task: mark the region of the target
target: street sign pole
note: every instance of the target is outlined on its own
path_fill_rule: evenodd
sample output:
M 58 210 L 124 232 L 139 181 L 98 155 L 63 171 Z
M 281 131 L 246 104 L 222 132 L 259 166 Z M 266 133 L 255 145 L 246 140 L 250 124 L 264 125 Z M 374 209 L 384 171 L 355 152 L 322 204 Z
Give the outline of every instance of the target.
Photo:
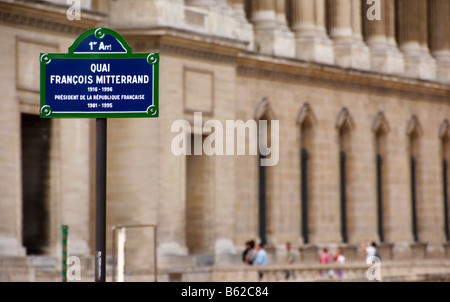
M 95 231 L 96 237 L 95 271 L 95 282 L 106 282 L 106 158 L 107 136 L 107 118 L 97 118 L 96 121 L 96 227 Z
M 69 49 L 67 54 L 57 53 L 41 53 L 40 58 L 41 73 L 40 114 L 41 118 L 96 118 L 96 192 L 95 209 L 96 213 L 95 238 L 95 282 L 106 282 L 106 176 L 107 118 L 159 118 L 159 53 L 133 53 L 132 49 L 121 35 L 111 29 L 101 28 L 94 28 L 80 35 Z

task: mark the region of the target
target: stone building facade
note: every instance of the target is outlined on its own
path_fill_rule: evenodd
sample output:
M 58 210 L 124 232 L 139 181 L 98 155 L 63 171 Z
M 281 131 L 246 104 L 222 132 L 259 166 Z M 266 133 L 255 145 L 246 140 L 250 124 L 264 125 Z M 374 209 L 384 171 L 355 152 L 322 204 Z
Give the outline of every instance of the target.
M 2 123 L 0 129 L 0 255 L 43 255 L 60 257 L 60 225 L 69 225 L 69 254 L 90 257 L 95 252 L 95 122 L 87 119 L 63 119 L 43 120 L 39 119 L 39 53 L 44 52 L 65 52 L 79 34 L 93 27 L 109 27 L 124 36 L 135 52 L 160 52 L 160 117 L 156 119 L 108 119 L 107 246 L 111 253 L 111 229 L 120 224 L 158 224 L 157 251 L 161 267 L 179 266 L 192 267 L 206 263 L 237 262 L 248 239 L 265 240 L 273 262 L 284 255 L 284 244 L 290 240 L 304 261 L 315 261 L 320 247 L 343 248 L 349 259 L 362 259 L 359 243 L 373 241 L 380 244 L 384 259 L 448 259 L 449 243 L 450 77 L 450 0 L 382 0 L 369 3 L 357 0 L 82 0 L 80 20 L 70 20 L 67 11 L 74 12 L 66 1 L 0 1 L 0 50 L 3 55 L 0 74 Z M 210 133 L 194 122 L 195 113 L 202 113 L 203 122 L 212 120 L 223 125 L 229 120 L 279 120 L 279 134 L 269 138 L 279 140 L 279 160 L 276 166 L 261 167 L 258 156 L 248 154 L 231 156 L 175 155 L 170 148 L 178 130 L 171 127 L 175 120 L 187 120 L 191 125 L 185 136 L 202 142 Z M 150 269 L 154 246 L 151 232 L 142 228 L 127 234 L 127 260 L 131 269 Z

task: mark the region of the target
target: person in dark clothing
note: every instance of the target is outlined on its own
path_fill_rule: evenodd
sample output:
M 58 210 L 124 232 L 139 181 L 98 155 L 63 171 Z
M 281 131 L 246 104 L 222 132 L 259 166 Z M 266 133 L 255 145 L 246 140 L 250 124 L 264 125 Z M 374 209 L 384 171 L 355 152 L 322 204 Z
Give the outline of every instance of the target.
M 246 248 L 243 252 L 242 257 L 242 261 L 247 264 L 252 266 L 255 254 L 255 241 L 253 240 L 249 240 L 251 241 L 246 242 Z

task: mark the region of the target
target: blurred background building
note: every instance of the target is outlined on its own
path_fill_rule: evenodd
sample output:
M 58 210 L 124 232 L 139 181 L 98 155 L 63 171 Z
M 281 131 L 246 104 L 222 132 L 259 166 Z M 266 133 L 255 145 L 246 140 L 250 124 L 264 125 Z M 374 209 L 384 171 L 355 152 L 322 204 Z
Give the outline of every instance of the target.
M 321 247 L 342 248 L 349 262 L 365 261 L 359 243 L 374 241 L 378 243 L 383 261 L 437 261 L 441 267 L 447 266 L 450 255 L 449 199 L 450 121 L 450 0 L 380 0 L 369 4 L 361 0 L 81 0 L 81 20 L 72 20 L 75 1 L 4 1 L 0 2 L 0 84 L 2 95 L 0 102 L 0 255 L 3 265 L 17 263 L 58 267 L 61 253 L 61 225 L 69 225 L 69 254 L 81 257 L 85 269 L 91 268 L 95 244 L 95 122 L 87 119 L 39 119 L 39 54 L 45 52 L 65 52 L 79 34 L 94 27 L 109 27 L 124 36 L 135 52 L 160 52 L 160 119 L 108 119 L 107 246 L 111 254 L 111 229 L 119 224 L 158 224 L 157 247 L 153 245 L 152 232 L 146 229 L 130 230 L 127 234 L 127 268 L 130 273 L 145 274 L 152 271 L 154 247 L 158 253 L 158 266 L 163 270 L 200 271 L 208 281 L 217 267 L 241 267 L 241 253 L 247 239 L 266 241 L 270 264 L 283 263 L 285 242 L 290 241 L 298 254 L 299 263 L 316 263 Z M 183 119 L 192 122 L 192 131 L 187 136 L 204 138 L 209 134 L 193 126 L 194 112 L 201 112 L 204 120 L 213 119 L 223 123 L 227 120 L 280 120 L 280 157 L 276 167 L 260 167 L 258 156 L 176 156 L 171 151 L 173 121 Z

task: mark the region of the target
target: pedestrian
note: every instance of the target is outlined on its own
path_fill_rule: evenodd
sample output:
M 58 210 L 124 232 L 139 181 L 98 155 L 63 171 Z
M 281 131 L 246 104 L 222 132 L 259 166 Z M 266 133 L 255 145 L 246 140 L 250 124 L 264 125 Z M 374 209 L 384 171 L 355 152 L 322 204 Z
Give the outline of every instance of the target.
M 366 247 L 367 246 L 363 243 L 362 242 L 361 247 L 365 254 L 367 264 L 372 264 L 375 260 L 377 256 L 379 259 L 377 252 L 377 246 L 375 242 L 372 242 L 371 245 Z
M 243 262 L 249 265 L 252 265 L 255 255 L 255 241 L 253 240 L 251 240 L 246 242 L 246 248 L 243 253 L 242 256 L 242 258 Z
M 292 265 L 295 261 L 295 255 L 291 248 L 292 247 L 290 242 L 287 242 L 286 245 L 287 254 L 286 257 L 286 264 L 288 265 Z M 295 280 L 295 271 L 287 270 L 286 269 L 285 278 L 287 281 L 291 275 Z
M 338 249 L 337 253 L 334 258 L 335 263 L 336 263 L 341 265 L 345 263 L 345 256 L 343 254 L 342 249 Z M 342 279 L 343 277 L 343 269 L 339 268 L 338 271 L 338 277 Z
M 245 244 L 245 248 L 242 254 L 242 260 L 245 264 L 246 263 L 246 259 L 248 252 L 250 248 L 249 242 L 248 240 Z
M 330 256 L 327 248 L 323 248 L 322 253 L 319 260 L 319 263 L 325 265 L 329 264 L 330 260 Z M 333 271 L 330 269 L 328 272 L 329 277 L 332 278 L 333 278 Z M 325 270 L 321 270 L 321 278 L 324 278 L 325 276 Z
M 254 259 L 253 264 L 255 266 L 263 266 L 267 265 L 267 253 L 264 248 L 264 243 L 260 243 L 257 248 L 256 255 Z M 258 272 L 259 276 L 259 280 L 262 280 L 263 276 L 263 271 L 261 270 Z

